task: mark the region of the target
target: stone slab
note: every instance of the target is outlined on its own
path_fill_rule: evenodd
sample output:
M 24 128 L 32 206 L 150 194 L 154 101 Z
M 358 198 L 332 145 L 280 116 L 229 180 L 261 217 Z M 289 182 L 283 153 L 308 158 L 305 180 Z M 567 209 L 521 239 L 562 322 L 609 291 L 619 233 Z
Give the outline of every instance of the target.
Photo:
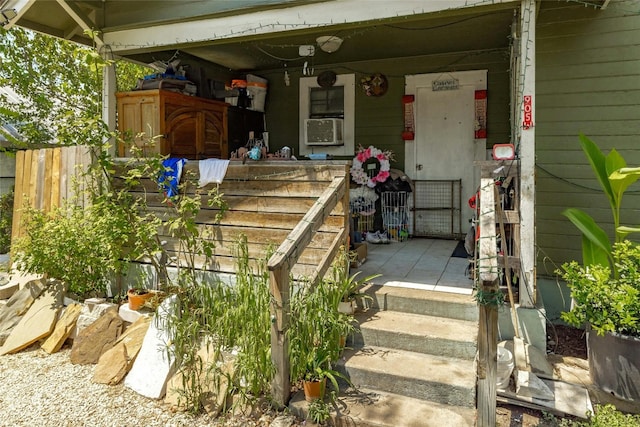
M 134 310 L 130 309 L 128 304 L 124 304 L 120 305 L 119 310 L 119 314 L 122 319 L 127 322 L 132 323 L 136 322 L 139 318 L 144 317 L 149 317 L 153 316 L 153 311 L 147 308 L 142 308 L 139 310 Z
M 114 346 L 117 340 L 124 330 L 124 323 L 118 315 L 116 307 L 112 306 L 106 312 L 90 325 L 78 333 L 70 353 L 70 361 L 74 364 L 93 364 L 97 363 L 101 355 Z
M 545 400 L 554 400 L 554 394 L 544 382 L 534 374 L 532 372 L 517 370 L 515 375 L 516 383 L 516 394 L 520 397 L 530 397 Z
M 60 350 L 67 338 L 70 336 L 76 325 L 77 320 L 82 308 L 82 304 L 72 304 L 66 307 L 62 315 L 56 324 L 53 332 L 44 342 L 41 347 L 43 350 L 50 354 L 54 353 Z
M 4 344 L 0 349 L 0 355 L 14 353 L 23 349 L 41 339 L 50 335 L 54 328 L 60 311 L 62 307 L 62 303 L 66 288 L 61 282 L 50 282 L 44 291 L 33 303 L 27 312 L 17 325 L 12 330 Z
M 178 303 L 175 295 L 164 300 L 159 307 L 145 336 L 142 346 L 130 372 L 126 377 L 124 383 L 126 387 L 131 389 L 146 397 L 160 399 L 165 395 L 167 383 L 175 370 L 175 360 L 169 353 L 168 348 L 171 344 L 172 336 L 165 327 L 167 318 L 175 313 Z
M 104 353 L 99 359 L 93 377 L 93 382 L 97 383 L 113 385 L 118 384 L 130 370 L 142 345 L 145 335 L 149 327 L 151 319 L 148 317 L 141 317 L 127 329 L 118 339 L 114 347 Z
M 122 343 L 118 343 L 113 347 L 100 356 L 98 363 L 94 371 L 92 381 L 95 383 L 113 385 L 117 384 L 122 380 L 129 370 L 130 362 L 127 352 L 126 346 Z
M 45 280 L 35 280 L 26 284 L 12 296 L 0 310 L 0 345 L 4 344 L 12 329 L 17 325 L 36 299 L 42 292 L 45 287 Z
M 587 418 L 587 412 L 593 413 L 593 408 L 588 391 L 584 386 L 560 381 L 546 380 L 541 380 L 554 394 L 554 400 L 544 400 L 531 397 L 518 396 L 511 390 L 497 390 L 498 401 L 549 412 L 561 416 L 568 414 L 585 419 Z
M 8 281 L 6 283 L 0 284 L 0 299 L 4 300 L 10 298 L 13 294 L 19 290 L 19 284 L 14 282 Z

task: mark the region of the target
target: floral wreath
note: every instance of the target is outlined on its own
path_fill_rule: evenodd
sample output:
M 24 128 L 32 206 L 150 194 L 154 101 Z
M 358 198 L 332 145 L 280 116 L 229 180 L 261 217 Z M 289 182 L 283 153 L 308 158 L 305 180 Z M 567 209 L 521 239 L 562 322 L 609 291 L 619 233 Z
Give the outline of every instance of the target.
M 389 176 L 390 164 L 390 160 L 392 160 L 392 151 L 383 151 L 370 145 L 367 149 L 360 147 L 353 160 L 350 171 L 353 181 L 361 185 L 366 185 L 371 188 L 375 187 L 377 183 L 381 183 L 387 180 Z M 363 164 L 370 159 L 375 159 L 380 163 L 380 168 L 378 174 L 372 177 L 369 177 L 363 168 Z

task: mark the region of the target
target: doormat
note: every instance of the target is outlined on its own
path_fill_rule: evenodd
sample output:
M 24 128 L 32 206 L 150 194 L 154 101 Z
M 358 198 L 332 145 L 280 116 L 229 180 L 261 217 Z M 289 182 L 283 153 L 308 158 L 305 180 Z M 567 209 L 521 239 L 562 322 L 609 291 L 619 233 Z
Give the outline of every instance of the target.
M 468 258 L 468 254 L 465 248 L 464 241 L 458 241 L 458 243 L 453 252 L 451 256 L 451 257 L 464 258 Z

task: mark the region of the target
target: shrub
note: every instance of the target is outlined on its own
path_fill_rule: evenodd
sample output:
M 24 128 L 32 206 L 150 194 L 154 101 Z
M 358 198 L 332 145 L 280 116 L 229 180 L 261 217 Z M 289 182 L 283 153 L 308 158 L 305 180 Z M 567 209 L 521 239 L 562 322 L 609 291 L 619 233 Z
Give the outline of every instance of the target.
M 14 191 L 13 187 L 10 192 L 6 193 L 0 197 L 0 253 L 5 253 L 9 252 L 11 243 L 13 211 Z

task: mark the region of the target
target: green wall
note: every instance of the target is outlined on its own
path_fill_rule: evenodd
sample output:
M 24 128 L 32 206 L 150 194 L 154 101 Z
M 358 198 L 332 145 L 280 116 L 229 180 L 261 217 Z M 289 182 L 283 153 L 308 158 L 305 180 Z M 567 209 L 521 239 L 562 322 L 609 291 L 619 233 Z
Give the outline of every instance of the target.
M 581 260 L 581 238 L 576 228 L 560 214 L 567 207 L 578 207 L 592 215 L 598 223 L 607 223 L 608 231 L 612 233 L 611 214 L 607 199 L 602 194 L 579 144 L 578 135 L 583 132 L 605 150 L 616 148 L 625 158 L 629 165 L 640 165 L 640 151 L 638 147 L 640 129 L 640 0 L 610 2 L 606 10 L 563 2 L 543 2 L 538 16 L 536 54 L 536 142 L 537 186 L 536 215 L 539 276 L 552 276 L 555 268 L 563 262 L 574 259 Z M 640 185 L 634 194 L 626 193 L 624 200 L 623 223 L 639 224 L 637 210 L 640 206 Z
M 391 164 L 393 168 L 404 170 L 404 142 L 400 136 L 404 128 L 403 123 L 402 96 L 404 95 L 404 75 L 484 69 L 488 69 L 488 146 L 509 141 L 509 95 L 508 56 L 506 48 L 490 52 L 477 52 L 415 57 L 411 58 L 342 64 L 329 68 L 314 68 L 316 76 L 326 69 L 330 69 L 339 74 L 355 73 L 357 86 L 362 77 L 376 73 L 382 73 L 387 77 L 389 85 L 387 93 L 380 97 L 367 97 L 361 87 L 356 87 L 356 102 L 355 147 L 373 145 L 379 148 L 393 151 L 396 161 Z M 298 147 L 298 102 L 299 92 L 298 79 L 303 75 L 300 67 L 288 67 L 291 84 L 287 87 L 284 83 L 284 68 L 259 73 L 269 80 L 269 86 L 266 107 L 266 118 L 272 150 L 276 150 L 283 146 Z M 353 156 L 344 157 L 350 160 Z

